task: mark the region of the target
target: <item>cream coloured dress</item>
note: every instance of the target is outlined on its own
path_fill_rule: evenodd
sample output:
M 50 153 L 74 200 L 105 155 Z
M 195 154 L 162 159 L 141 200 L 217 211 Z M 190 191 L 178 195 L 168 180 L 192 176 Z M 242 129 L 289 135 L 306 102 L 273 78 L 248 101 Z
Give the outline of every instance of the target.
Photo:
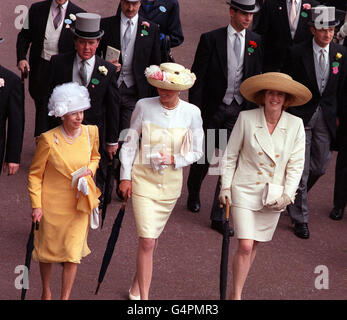
M 121 170 L 121 180 L 132 180 L 132 200 L 138 235 L 145 238 L 158 238 L 163 230 L 181 192 L 183 177 L 182 168 L 202 158 L 203 132 L 200 110 L 195 106 L 180 99 L 176 109 L 168 110 L 162 107 L 159 97 L 140 99 L 133 113 L 129 130 L 126 141 L 122 147 L 120 158 L 122 163 Z M 162 152 L 174 155 L 175 165 L 163 166 L 155 162 L 156 156 Z M 141 135 L 140 147 L 138 144 Z

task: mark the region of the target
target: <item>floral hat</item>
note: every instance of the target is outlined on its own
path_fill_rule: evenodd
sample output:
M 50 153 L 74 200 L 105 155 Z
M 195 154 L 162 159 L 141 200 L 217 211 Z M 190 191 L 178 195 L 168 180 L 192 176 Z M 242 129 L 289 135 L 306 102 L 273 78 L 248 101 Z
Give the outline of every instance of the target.
M 51 96 L 48 104 L 49 116 L 61 117 L 66 114 L 85 110 L 91 108 L 89 93 L 87 87 L 81 86 L 75 82 L 69 82 L 55 87 Z
M 181 65 L 176 63 L 162 63 L 160 66 L 152 65 L 146 68 L 145 73 L 148 82 L 153 86 L 164 89 L 171 90 L 179 91 L 186 90 L 190 88 L 194 85 L 196 78 L 195 74 L 188 69 Z

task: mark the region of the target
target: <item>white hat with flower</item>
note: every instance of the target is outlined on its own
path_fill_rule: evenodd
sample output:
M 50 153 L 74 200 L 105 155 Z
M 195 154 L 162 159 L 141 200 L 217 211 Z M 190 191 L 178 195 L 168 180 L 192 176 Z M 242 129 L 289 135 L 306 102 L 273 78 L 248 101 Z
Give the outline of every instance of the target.
M 148 82 L 155 87 L 170 90 L 174 90 L 179 91 L 186 90 L 190 88 L 194 85 L 196 78 L 195 74 L 188 69 L 181 65 L 176 63 L 162 63 L 160 66 L 152 65 L 146 68 L 145 73 Z
M 86 87 L 82 86 L 75 82 L 71 82 L 56 86 L 51 95 L 48 105 L 49 116 L 61 117 L 65 115 L 65 114 L 83 111 L 91 107 L 89 93 Z

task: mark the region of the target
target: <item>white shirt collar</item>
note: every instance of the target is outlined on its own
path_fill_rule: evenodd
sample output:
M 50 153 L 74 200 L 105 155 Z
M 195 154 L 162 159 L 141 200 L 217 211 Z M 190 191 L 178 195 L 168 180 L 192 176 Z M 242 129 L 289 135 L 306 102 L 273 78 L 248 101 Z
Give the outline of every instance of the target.
M 229 24 L 228 27 L 228 32 L 229 36 L 231 36 L 235 34 L 236 33 L 238 32 L 233 28 L 231 24 Z M 237 33 L 243 37 L 245 37 L 246 29 L 244 29 L 240 32 Z
M 51 4 L 51 8 L 56 9 L 57 9 L 58 4 L 57 4 L 55 0 L 52 0 Z M 65 10 L 66 10 L 68 5 L 69 1 L 67 1 L 62 5 L 62 9 Z
M 131 19 L 125 16 L 123 12 L 121 12 L 121 23 L 125 25 L 126 25 L 128 20 L 132 20 L 131 21 L 134 26 L 137 21 L 138 19 L 138 14 L 137 14 L 132 18 Z
M 323 48 L 318 45 L 315 41 L 313 37 L 313 50 L 316 55 L 319 54 L 320 54 L 320 50 L 323 49 L 324 49 L 326 54 L 329 54 L 329 45 L 327 45 L 327 46 Z
M 95 62 L 95 54 L 94 56 L 87 60 L 86 61 L 87 65 L 92 66 L 94 66 Z M 79 66 L 82 60 L 78 53 L 76 52 L 77 63 L 78 65 Z

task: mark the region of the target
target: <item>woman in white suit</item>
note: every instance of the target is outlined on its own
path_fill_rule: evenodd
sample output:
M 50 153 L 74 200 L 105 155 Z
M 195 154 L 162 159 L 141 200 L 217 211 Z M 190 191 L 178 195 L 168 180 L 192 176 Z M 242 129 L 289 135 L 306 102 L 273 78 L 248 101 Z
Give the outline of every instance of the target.
M 280 212 L 289 204 L 294 202 L 295 194 L 300 181 L 304 166 L 305 154 L 305 133 L 303 123 L 301 119 L 284 111 L 287 107 L 303 105 L 312 98 L 311 92 L 304 86 L 283 73 L 271 72 L 247 78 L 241 85 L 239 90 L 247 100 L 257 103 L 260 107 L 256 109 L 241 112 L 230 136 L 227 149 L 224 155 L 222 165 L 222 185 L 220 195 L 220 201 L 225 204 L 227 200 L 232 205 L 232 216 L 236 236 L 238 240 L 238 248 L 233 259 L 233 288 L 230 299 L 241 299 L 241 293 L 251 265 L 254 259 L 258 242 L 271 241 L 280 216 Z

